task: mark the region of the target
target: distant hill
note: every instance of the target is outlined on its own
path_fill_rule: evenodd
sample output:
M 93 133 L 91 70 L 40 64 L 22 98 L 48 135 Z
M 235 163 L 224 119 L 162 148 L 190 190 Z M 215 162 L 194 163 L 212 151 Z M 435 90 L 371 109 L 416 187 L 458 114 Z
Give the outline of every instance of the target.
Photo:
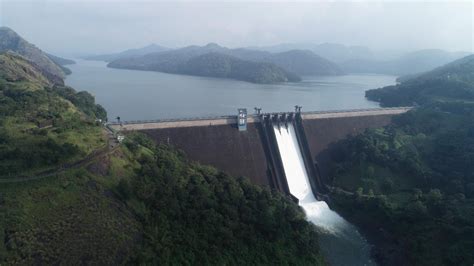
M 298 76 L 287 71 L 273 64 L 269 63 L 256 62 L 239 59 L 235 57 L 224 54 L 213 52 L 195 56 L 187 60 L 176 60 L 171 64 L 165 61 L 160 64 L 156 64 L 150 67 L 139 68 L 145 70 L 151 70 L 169 73 L 184 74 L 188 75 L 212 77 L 233 79 L 257 83 L 295 82 L 301 80 Z M 120 63 L 121 60 L 117 60 L 108 64 L 112 67 L 119 68 L 123 67 Z M 127 64 L 125 68 L 130 68 Z
M 306 43 L 286 43 L 271 46 L 257 47 L 250 47 L 247 49 L 252 49 L 271 52 L 276 53 L 284 52 L 292 50 L 308 50 L 318 55 L 331 61 L 336 63 L 343 62 L 348 60 L 357 59 L 371 59 L 375 58 L 373 51 L 366 47 L 362 46 L 348 46 L 340 44 L 334 43 L 324 43 L 320 44 Z
M 319 56 L 308 50 L 292 50 L 288 51 L 274 54 L 267 60 L 273 63 L 284 68 L 289 71 L 296 73 L 300 75 L 341 75 L 345 73 L 339 66 L 332 62 L 326 59 Z
M 73 60 L 67 59 L 50 54 L 46 53 L 47 56 L 62 69 L 65 74 L 68 75 L 72 73 L 70 69 L 64 66 L 69 65 L 77 63 Z
M 298 76 L 287 71 L 271 63 L 265 63 L 242 60 L 228 55 L 217 53 L 209 53 L 190 59 L 187 63 L 180 66 L 179 74 L 180 73 L 192 75 L 225 78 L 247 81 L 255 83 L 295 82 L 302 80 Z
M 249 49 L 278 53 L 293 50 L 308 50 L 337 64 L 345 73 L 370 73 L 394 75 L 407 75 L 416 74 L 427 71 L 468 55 L 470 54 L 466 52 L 452 52 L 436 49 L 426 49 L 407 53 L 407 52 L 393 50 L 372 50 L 367 47 L 361 46 L 350 46 L 334 43 L 324 43 L 320 44 L 304 43 L 287 43 L 272 46 L 256 47 L 249 47 Z
M 230 49 L 211 43 L 205 46 L 190 46 L 179 49 L 156 53 L 149 54 L 139 57 L 118 59 L 109 63 L 108 67 L 159 71 L 161 72 L 183 74 L 183 69 L 186 69 L 186 64 L 193 58 L 207 54 L 213 53 L 213 56 L 205 57 L 208 59 L 224 59 L 223 54 L 232 57 L 232 62 L 239 60 L 247 61 L 246 64 L 250 62 L 259 63 L 258 66 L 265 66 L 266 71 L 270 69 L 277 72 L 274 77 L 280 76 L 283 72 L 287 73 L 288 81 L 300 80 L 294 75 L 288 75 L 292 73 L 299 75 L 340 75 L 344 72 L 335 64 L 309 51 L 294 50 L 280 53 L 274 53 L 240 48 L 238 49 Z M 214 65 L 204 66 L 201 67 L 214 68 Z M 212 65 L 213 61 L 205 61 Z M 267 80 L 267 78 L 263 78 L 260 80 Z M 216 53 L 222 56 L 215 56 Z M 225 57 L 227 61 L 230 57 Z M 246 74 L 241 75 L 246 77 Z M 260 63 L 266 63 L 265 65 Z
M 64 58 L 47 53 L 46 54 L 51 60 L 57 64 L 62 66 L 75 64 L 77 63 L 73 60 Z
M 425 72 L 470 54 L 465 52 L 449 52 L 441 50 L 429 49 L 431 50 L 421 50 L 406 54 L 394 60 L 380 61 L 364 59 L 356 59 L 350 60 L 340 63 L 341 67 L 346 71 L 352 73 L 373 73 L 397 75 L 405 75 Z
M 84 57 L 84 59 L 89 60 L 93 60 L 110 62 L 121 58 L 125 58 L 141 56 L 146 54 L 158 52 L 162 52 L 170 49 L 156 44 L 151 44 L 149 45 L 141 48 L 125 50 L 125 51 L 118 53 L 100 55 L 90 56 Z
M 366 96 L 368 99 L 381 102 L 382 106 L 395 106 L 419 104 L 423 104 L 435 101 L 457 100 L 462 101 L 474 101 L 474 55 L 469 55 L 431 71 L 405 78 L 401 83 L 396 85 L 367 91 Z
M 39 67 L 40 67 L 49 80 L 56 84 L 63 84 L 64 82 L 65 73 L 58 64 L 54 63 L 48 56 L 48 55 L 38 48 L 25 40 L 15 32 L 9 28 L 5 27 L 0 27 L 0 52 L 4 52 L 9 51 L 14 52 L 20 55 L 29 60 Z

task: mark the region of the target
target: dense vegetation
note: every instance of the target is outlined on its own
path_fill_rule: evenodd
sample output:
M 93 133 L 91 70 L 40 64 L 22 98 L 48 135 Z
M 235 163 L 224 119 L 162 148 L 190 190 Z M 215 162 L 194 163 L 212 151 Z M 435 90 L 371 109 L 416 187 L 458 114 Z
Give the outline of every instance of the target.
M 471 265 L 474 261 L 474 107 L 473 99 L 474 69 L 474 57 L 470 56 L 427 73 L 411 77 L 399 85 L 372 91 L 367 93 L 388 106 L 405 105 L 415 101 L 421 105 L 414 110 L 394 118 L 392 124 L 384 128 L 369 130 L 363 134 L 341 141 L 332 151 L 333 162 L 331 178 L 331 182 L 334 206 L 364 230 L 376 246 L 376 254 L 379 261 L 386 265 Z
M 169 51 L 147 54 L 142 56 L 130 58 L 119 58 L 109 63 L 108 67 L 158 71 L 169 73 L 200 75 L 231 78 L 260 83 L 268 83 L 299 80 L 298 75 L 339 75 L 344 73 L 336 64 L 325 59 L 315 54 L 310 51 L 294 50 L 278 53 L 272 53 L 261 51 L 241 48 L 237 49 L 229 49 L 212 43 L 205 46 L 191 46 Z M 251 74 L 252 70 L 256 74 Z
M 378 101 L 384 106 L 407 106 L 415 104 L 421 105 L 438 101 L 447 101 L 460 99 L 467 101 L 474 101 L 474 55 L 470 55 L 446 65 L 425 73 L 401 79 L 401 83 L 396 85 L 367 91 L 365 96 L 371 100 Z
M 268 264 L 319 265 L 323 263 L 318 250 L 317 237 L 314 226 L 306 221 L 303 211 L 294 203 L 280 194 L 252 185 L 247 179 L 231 177 L 213 168 L 190 163 L 186 161 L 183 155 L 167 147 L 156 147 L 148 140 L 140 135 L 130 136 L 126 145 L 135 154 L 141 154 L 139 159 L 140 165 L 135 177 L 129 180 L 122 179 L 118 186 L 119 195 L 132 208 L 143 225 L 145 238 L 139 251 L 135 256 L 134 262 L 141 264 L 189 264 L 193 265 Z
M 107 112 L 100 106 L 95 104 L 93 97 L 86 92 L 76 93 L 73 89 L 57 85 L 46 78 L 38 68 L 22 57 L 10 53 L 0 54 L 0 177 L 13 177 L 19 174 L 29 174 L 75 160 L 80 159 L 105 144 L 101 130 L 96 124 L 95 118 L 105 118 Z
M 148 139 L 140 135 L 131 135 L 126 141 L 125 146 L 111 154 L 99 159 L 82 169 L 74 170 L 37 182 L 22 184 L 11 184 L 0 187 L 0 235 L 5 241 L 0 242 L 0 262 L 22 264 L 160 264 L 195 265 L 264 264 L 321 265 L 325 264 L 319 251 L 316 228 L 305 220 L 304 212 L 292 201 L 278 193 L 253 185 L 247 179 L 231 177 L 212 168 L 188 162 L 182 154 L 166 146 L 157 147 Z
M 300 81 L 300 79 L 297 75 L 290 73 L 279 67 L 273 64 L 267 63 L 259 63 L 237 59 L 237 58 L 217 53 L 209 53 L 190 59 L 186 64 L 179 67 L 179 73 L 201 76 L 228 78 L 256 83 L 292 82 Z

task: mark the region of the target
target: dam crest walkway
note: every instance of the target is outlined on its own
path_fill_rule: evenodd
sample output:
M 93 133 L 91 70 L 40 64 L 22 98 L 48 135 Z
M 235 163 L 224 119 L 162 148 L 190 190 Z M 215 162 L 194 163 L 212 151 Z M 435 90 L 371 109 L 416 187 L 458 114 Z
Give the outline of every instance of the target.
M 117 122 L 112 122 L 107 125 L 115 131 L 126 131 L 143 130 L 169 128 L 190 127 L 205 126 L 226 125 L 237 124 L 237 115 L 231 116 L 200 117 L 190 118 L 174 119 L 152 120 L 141 120 Z M 387 115 L 395 115 L 404 113 L 413 108 L 409 107 L 397 107 L 395 108 L 382 108 L 362 109 L 340 110 L 323 111 L 301 112 L 302 120 L 326 119 L 331 118 L 356 117 L 368 116 Z M 248 115 L 247 123 L 251 123 L 260 122 L 260 116 L 256 114 Z M 287 112 L 279 112 L 282 114 Z M 279 113 L 271 113 L 275 115 Z

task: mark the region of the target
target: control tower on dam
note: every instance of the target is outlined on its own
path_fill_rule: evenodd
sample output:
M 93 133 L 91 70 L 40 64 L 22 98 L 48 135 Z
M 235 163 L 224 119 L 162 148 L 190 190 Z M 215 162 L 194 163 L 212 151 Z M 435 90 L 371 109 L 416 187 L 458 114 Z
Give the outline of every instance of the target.
M 149 136 L 157 143 L 171 145 L 184 152 L 190 160 L 214 166 L 223 171 L 234 176 L 246 176 L 255 184 L 269 186 L 285 193 L 290 194 L 274 133 L 270 126 L 276 123 L 286 128 L 284 123 L 291 123 L 294 129 L 309 178 L 311 186 L 317 197 L 325 193 L 324 189 L 328 171 L 327 166 L 330 161 L 330 150 L 334 144 L 350 135 L 356 135 L 369 128 L 383 127 L 391 123 L 393 116 L 407 112 L 411 108 L 379 108 L 358 110 L 303 112 L 283 112 L 279 113 L 247 115 L 245 109 L 239 109 L 238 115 L 230 116 L 170 120 L 142 121 L 130 121 L 119 123 L 110 123 L 109 127 L 124 134 L 135 131 L 139 131 Z

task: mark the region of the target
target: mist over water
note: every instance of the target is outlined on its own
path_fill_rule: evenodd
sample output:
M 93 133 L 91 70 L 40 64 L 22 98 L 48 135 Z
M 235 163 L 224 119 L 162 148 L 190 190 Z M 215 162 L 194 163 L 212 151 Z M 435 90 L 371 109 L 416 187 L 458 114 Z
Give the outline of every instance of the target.
M 308 220 L 317 226 L 320 232 L 319 242 L 322 250 L 331 265 L 337 266 L 341 265 L 375 265 L 370 256 L 370 247 L 367 242 L 357 230 L 356 228 L 345 220 L 335 212 L 330 209 L 326 202 L 317 200 L 312 192 L 308 176 L 300 150 L 293 125 L 289 123 L 287 128 L 283 125 L 274 125 L 274 130 L 284 169 L 290 191 L 295 197 L 299 199 L 299 205 L 305 210 Z

